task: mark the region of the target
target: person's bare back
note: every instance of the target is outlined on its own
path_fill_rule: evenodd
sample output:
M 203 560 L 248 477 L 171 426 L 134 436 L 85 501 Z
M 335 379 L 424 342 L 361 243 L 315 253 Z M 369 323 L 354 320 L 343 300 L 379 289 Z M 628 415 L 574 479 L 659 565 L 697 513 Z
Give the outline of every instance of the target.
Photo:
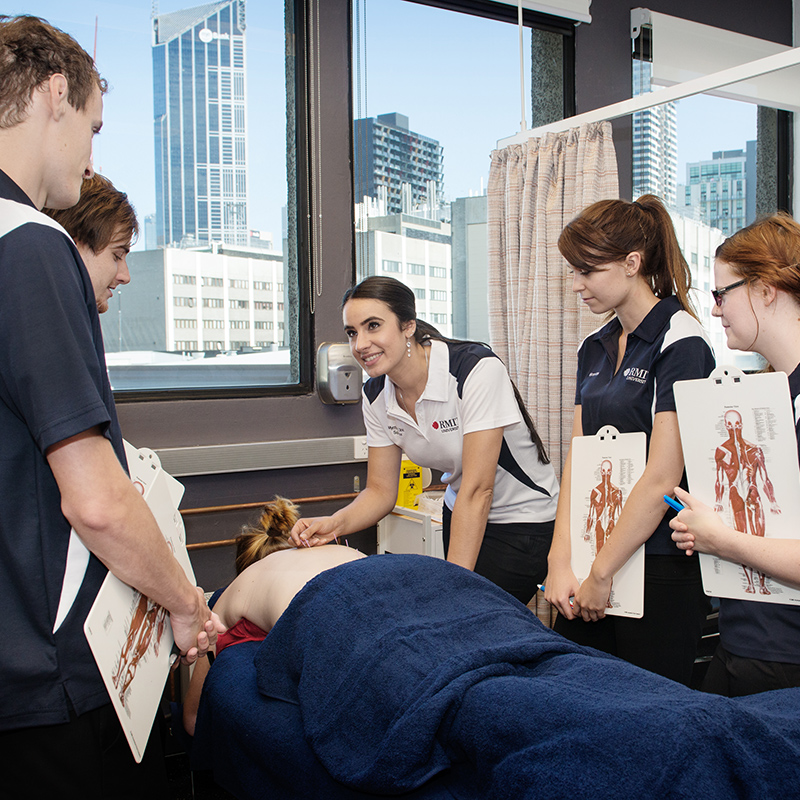
M 223 593 L 214 608 L 225 626 L 230 627 L 244 617 L 268 633 L 294 597 L 307 582 L 322 572 L 340 565 L 366 556 L 354 549 L 339 545 L 327 545 L 322 547 L 291 549 L 278 551 L 253 564 L 242 572 Z

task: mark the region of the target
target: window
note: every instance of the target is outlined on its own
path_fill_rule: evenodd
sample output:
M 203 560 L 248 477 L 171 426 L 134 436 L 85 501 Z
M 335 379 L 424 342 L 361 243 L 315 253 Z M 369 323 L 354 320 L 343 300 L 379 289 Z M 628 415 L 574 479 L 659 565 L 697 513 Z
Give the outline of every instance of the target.
M 758 93 L 765 85 L 756 80 L 735 84 L 725 98 L 705 95 L 690 96 L 669 105 L 652 110 L 661 119 L 670 119 L 673 124 L 652 133 L 651 183 L 643 176 L 638 184 L 634 176 L 633 196 L 647 192 L 658 194 L 672 206 L 672 197 L 666 187 L 666 176 L 672 173 L 678 201 L 673 215 L 680 244 L 690 264 L 693 287 L 713 286 L 713 256 L 722 240 L 754 221 L 759 214 L 772 213 L 788 197 L 779 176 L 790 172 L 783 157 L 780 141 L 788 126 L 785 113 L 757 105 Z M 670 76 L 680 72 L 684 80 L 757 58 L 759 46 L 773 53 L 775 45 L 737 34 L 650 12 L 636 11 L 653 17 L 652 29 L 643 24 L 641 40 L 651 34 L 652 42 L 644 51 L 646 60 L 637 60 L 642 48 L 636 47 L 633 64 L 634 88 L 639 84 L 643 91 L 674 82 Z M 711 314 L 712 301 L 706 292 L 696 292 L 692 298 L 701 317 L 705 320 L 719 363 L 730 363 L 746 369 L 760 368 L 751 354 L 728 350 L 722 326 Z M 730 43 L 738 37 L 748 42 L 738 48 Z M 692 46 L 702 40 L 702 54 L 697 53 Z M 672 21 L 661 28 L 660 19 Z M 767 147 L 758 140 L 765 135 Z M 731 99 L 740 96 L 748 102 Z
M 277 310 L 282 311 L 284 310 L 284 303 L 282 302 L 278 302 L 277 305 Z
M 248 320 L 232 320 L 228 323 L 231 329 L 249 329 L 250 325 Z
M 434 301 L 439 301 L 446 302 L 448 298 L 447 292 L 442 290 L 430 290 L 430 299 Z
M 297 212 L 307 193 L 296 189 L 298 173 L 306 180 L 307 152 L 296 147 L 296 130 L 308 130 L 300 69 L 295 72 L 295 59 L 306 59 L 304 10 L 296 0 L 262 3 L 228 0 L 208 4 L 169 2 L 154 5 L 156 16 L 132 15 L 126 6 L 111 4 L 98 19 L 97 35 L 55 0 L 38 0 L 26 9 L 73 35 L 90 55 L 94 49 L 101 74 L 114 86 L 115 102 L 105 103 L 103 136 L 94 141 L 94 160 L 119 189 L 126 192 L 137 212 L 141 232 L 128 259 L 132 281 L 115 296 L 111 311 L 101 316 L 108 368 L 118 401 L 181 388 L 197 394 L 253 393 L 266 382 L 279 387 L 309 382 L 311 346 L 299 332 L 298 320 L 304 313 L 308 268 L 305 251 L 298 247 L 298 226 L 305 227 L 306 211 Z M 227 333 L 207 342 L 182 339 L 174 334 L 188 325 L 183 308 L 226 308 L 231 297 L 253 303 L 253 293 L 275 291 L 271 300 L 286 302 L 287 343 L 263 355 L 264 370 L 241 370 L 235 359 L 204 364 L 203 375 L 178 354 L 192 350 L 219 350 L 235 340 Z M 154 353 L 159 353 L 157 369 L 142 369 L 153 362 Z M 270 104 L 262 103 L 263 91 L 269 94 Z M 285 46 L 287 34 L 293 41 L 291 49 Z
M 273 330 L 273 321 L 255 321 L 254 325 L 255 329 L 260 330 Z
M 272 301 L 254 301 L 254 310 L 272 310 L 273 306 Z
M 356 11 L 361 0 L 355 0 L 353 34 L 354 69 L 353 146 L 357 278 L 378 274 L 392 275 L 410 286 L 419 301 L 431 300 L 447 305 L 442 334 L 489 341 L 486 232 L 488 225 L 486 188 L 489 169 L 488 157 L 502 133 L 516 131 L 520 122 L 519 49 L 516 3 L 452 2 L 406 2 L 402 0 L 367 0 L 362 24 Z M 532 61 L 534 13 L 526 11 L 522 47 L 526 61 L 526 91 L 548 80 L 548 99 L 558 97 L 561 114 L 570 107 L 563 84 L 534 74 Z M 574 24 L 565 20 L 563 26 L 549 19 L 546 30 L 539 30 L 562 60 L 564 80 L 571 74 L 571 48 L 565 46 L 574 35 Z M 384 69 L 387 54 L 424 54 L 424 74 L 440 76 L 431 80 L 419 77 L 414 69 Z M 453 322 L 454 296 L 460 297 L 459 318 Z M 445 296 L 431 294 L 428 278 L 441 282 L 434 285 Z M 441 102 L 445 74 L 448 98 L 455 104 Z
M 195 329 L 197 326 L 197 319 L 175 319 L 175 327 L 179 329 Z
M 249 308 L 249 301 L 245 300 L 236 300 L 232 299 L 230 302 L 230 309 L 245 309 Z
M 225 325 L 224 320 L 217 320 L 203 319 L 203 327 L 207 329 L 224 329 Z

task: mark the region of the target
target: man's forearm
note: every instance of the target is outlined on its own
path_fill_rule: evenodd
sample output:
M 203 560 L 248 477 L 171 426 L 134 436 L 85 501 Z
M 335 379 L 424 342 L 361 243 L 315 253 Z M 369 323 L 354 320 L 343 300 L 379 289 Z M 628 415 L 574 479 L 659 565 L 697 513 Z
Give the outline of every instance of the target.
M 147 504 L 124 472 L 109 442 L 98 433 L 88 431 L 48 449 L 47 457 L 61 492 L 63 513 L 84 543 L 116 576 L 163 606 L 170 612 L 186 616 L 199 610 L 197 594 L 170 550 Z

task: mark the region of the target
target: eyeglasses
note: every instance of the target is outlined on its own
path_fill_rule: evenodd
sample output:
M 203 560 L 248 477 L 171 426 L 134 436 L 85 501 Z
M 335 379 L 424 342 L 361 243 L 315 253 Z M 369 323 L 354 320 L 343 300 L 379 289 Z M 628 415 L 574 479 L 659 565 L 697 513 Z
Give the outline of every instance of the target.
M 742 279 L 720 289 L 711 290 L 711 293 L 717 306 L 722 306 L 725 294 L 734 289 L 746 284 L 748 279 Z

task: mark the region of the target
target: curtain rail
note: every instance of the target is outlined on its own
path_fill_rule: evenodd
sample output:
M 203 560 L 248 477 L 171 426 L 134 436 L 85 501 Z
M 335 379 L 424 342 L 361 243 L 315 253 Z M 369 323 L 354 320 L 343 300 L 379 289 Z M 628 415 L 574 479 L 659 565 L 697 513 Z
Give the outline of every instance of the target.
M 559 133 L 585 124 L 614 119 L 648 109 L 652 107 L 716 89 L 786 68 L 800 64 L 800 48 L 793 48 L 782 52 L 661 89 L 532 129 L 520 132 L 497 142 L 497 148 L 501 149 L 512 144 L 521 144 L 531 138 L 540 137 L 548 133 Z

